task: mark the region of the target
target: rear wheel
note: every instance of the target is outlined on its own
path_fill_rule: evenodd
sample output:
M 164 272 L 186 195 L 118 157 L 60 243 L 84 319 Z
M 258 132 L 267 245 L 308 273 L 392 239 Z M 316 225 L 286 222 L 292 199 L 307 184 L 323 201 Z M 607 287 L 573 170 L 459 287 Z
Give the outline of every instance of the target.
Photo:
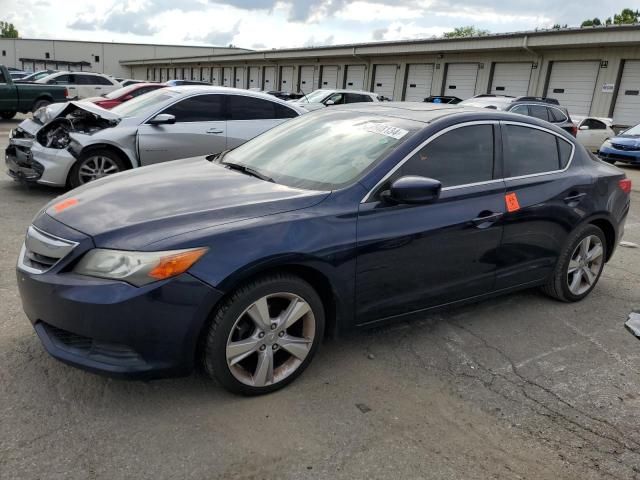
M 126 169 L 126 165 L 120 155 L 108 149 L 102 149 L 98 150 L 93 150 L 84 154 L 74 165 L 69 175 L 69 185 L 74 188 L 97 179 L 120 172 Z
M 542 289 L 549 295 L 564 302 L 573 302 L 581 300 L 591 292 L 597 283 L 604 267 L 606 255 L 606 239 L 601 229 L 594 225 L 585 225 L 572 234 L 560 256 L 553 276 Z
M 11 111 L 3 111 L 1 112 L 0 113 L 0 117 L 5 120 L 9 120 L 15 117 L 16 113 L 17 112 Z
M 42 99 L 35 101 L 32 108 L 32 112 L 34 112 L 38 110 L 40 108 L 45 107 L 51 104 L 51 102 L 47 100 L 43 99 Z
M 231 392 L 247 395 L 257 395 L 272 392 L 289 384 L 308 366 L 322 339 L 324 330 L 324 309 L 319 296 L 307 282 L 293 275 L 276 274 L 251 282 L 238 290 L 225 301 L 215 314 L 205 340 L 204 363 L 207 372 Z

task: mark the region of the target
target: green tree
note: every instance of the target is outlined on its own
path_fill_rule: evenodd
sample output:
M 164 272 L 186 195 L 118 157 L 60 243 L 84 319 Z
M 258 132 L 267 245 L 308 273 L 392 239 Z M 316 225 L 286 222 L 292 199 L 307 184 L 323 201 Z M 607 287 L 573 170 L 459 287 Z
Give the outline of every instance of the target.
M 640 16 L 640 10 L 633 10 L 628 8 L 624 8 L 619 14 L 615 14 L 613 18 L 613 23 L 617 25 L 638 23 Z
M 444 38 L 457 38 L 470 37 L 485 36 L 491 33 L 487 30 L 478 29 L 474 26 L 466 26 L 462 27 L 456 27 L 453 31 L 444 33 Z
M 5 38 L 18 38 L 19 34 L 14 25 L 8 22 L 0 21 L 0 37 Z
M 553 29 L 559 30 L 564 28 L 568 28 L 568 24 L 561 25 L 559 24 L 554 24 L 552 28 Z
M 601 20 L 597 17 L 593 19 L 588 19 L 582 22 L 581 27 L 596 26 L 601 26 L 602 24 Z

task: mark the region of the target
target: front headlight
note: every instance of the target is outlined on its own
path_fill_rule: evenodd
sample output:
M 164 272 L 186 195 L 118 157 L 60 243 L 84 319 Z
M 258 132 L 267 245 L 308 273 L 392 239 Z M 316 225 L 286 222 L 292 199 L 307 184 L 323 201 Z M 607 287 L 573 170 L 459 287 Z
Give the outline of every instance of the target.
M 611 148 L 612 146 L 612 145 L 609 139 L 608 139 L 604 141 L 601 147 L 602 148 Z
M 142 286 L 152 282 L 177 276 L 187 270 L 207 252 L 208 248 L 194 248 L 189 249 L 153 252 L 136 252 L 102 249 L 95 249 L 88 251 L 72 271 L 78 274 L 101 278 L 122 280 L 137 286 Z

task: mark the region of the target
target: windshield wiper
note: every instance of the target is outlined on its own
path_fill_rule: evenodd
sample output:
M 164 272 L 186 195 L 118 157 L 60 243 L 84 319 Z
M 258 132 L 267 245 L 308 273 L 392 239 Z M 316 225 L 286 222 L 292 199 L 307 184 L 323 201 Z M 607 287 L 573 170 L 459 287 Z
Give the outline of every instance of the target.
M 244 165 L 228 162 L 219 162 L 228 168 L 242 172 L 268 182 L 275 183 L 274 179 L 250 167 Z

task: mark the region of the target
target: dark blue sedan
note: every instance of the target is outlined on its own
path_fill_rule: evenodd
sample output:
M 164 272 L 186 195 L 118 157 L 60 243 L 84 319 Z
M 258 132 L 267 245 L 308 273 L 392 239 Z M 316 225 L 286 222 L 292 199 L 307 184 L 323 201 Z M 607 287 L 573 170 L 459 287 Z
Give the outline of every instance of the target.
M 155 377 L 188 374 L 198 361 L 229 390 L 245 394 L 267 393 L 288 384 L 306 368 L 326 334 L 404 319 L 440 306 L 472 301 L 524 288 L 541 287 L 552 297 L 567 302 L 579 301 L 591 292 L 620 239 L 630 203 L 630 182 L 620 170 L 592 157 L 567 132 L 532 117 L 467 107 L 385 103 L 376 105 L 357 104 L 327 109 L 294 119 L 223 155 L 172 162 L 126 172 L 88 184 L 53 201 L 33 220 L 18 260 L 17 278 L 24 309 L 47 351 L 61 361 L 95 372 L 132 377 Z
M 616 136 L 605 141 L 598 151 L 598 155 L 604 160 L 612 164 L 619 162 L 630 164 L 640 165 L 640 125 L 637 125 Z

